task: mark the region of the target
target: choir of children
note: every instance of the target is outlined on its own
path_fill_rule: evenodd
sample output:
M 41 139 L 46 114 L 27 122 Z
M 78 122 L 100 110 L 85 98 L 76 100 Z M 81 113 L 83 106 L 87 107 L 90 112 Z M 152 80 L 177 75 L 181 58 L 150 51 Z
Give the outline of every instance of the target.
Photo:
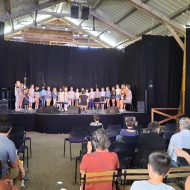
M 121 87 L 117 83 L 116 87 L 112 86 L 111 92 L 109 87 L 104 88 L 102 87 L 100 92 L 98 88 L 95 90 L 91 87 L 90 90 L 82 88 L 80 93 L 78 87 L 75 92 L 72 86 L 68 92 L 68 88 L 64 86 L 58 90 L 54 87 L 51 92 L 51 88 L 48 85 L 46 89 L 43 85 L 41 89 L 38 86 L 34 87 L 33 83 L 28 90 L 20 81 L 16 81 L 15 88 L 15 110 L 18 111 L 23 109 L 27 110 L 32 109 L 34 104 L 36 110 L 39 106 L 43 107 L 52 105 L 57 107 L 59 110 L 63 110 L 67 111 L 67 106 L 81 106 L 82 109 L 99 109 L 99 108 L 103 109 L 108 108 L 111 106 L 117 106 L 121 110 L 125 110 L 125 104 L 131 104 L 132 100 L 132 93 L 130 89 L 129 85 L 122 84 Z

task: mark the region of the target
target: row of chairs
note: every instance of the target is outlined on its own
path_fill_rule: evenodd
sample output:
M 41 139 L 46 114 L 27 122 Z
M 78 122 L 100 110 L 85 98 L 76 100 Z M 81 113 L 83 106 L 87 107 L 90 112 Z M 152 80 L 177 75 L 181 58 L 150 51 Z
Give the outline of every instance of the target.
M 145 180 L 149 179 L 148 169 L 121 169 L 123 170 L 118 170 L 102 172 L 99 172 L 85 173 L 81 175 L 81 189 L 84 190 L 86 189 L 86 184 L 98 183 L 103 182 L 112 182 L 112 186 L 114 187 L 115 186 L 120 188 L 121 189 L 126 190 L 130 189 L 131 183 L 136 180 Z M 181 167 L 177 168 L 172 168 L 169 170 L 169 174 L 165 177 L 164 182 L 172 186 L 176 189 L 180 189 L 182 188 L 177 185 L 179 184 L 180 186 L 183 185 L 183 179 L 189 176 L 190 176 L 190 167 Z M 175 184 L 174 182 L 172 183 L 171 181 L 175 181 Z M 125 185 L 120 185 L 120 184 L 124 184 Z

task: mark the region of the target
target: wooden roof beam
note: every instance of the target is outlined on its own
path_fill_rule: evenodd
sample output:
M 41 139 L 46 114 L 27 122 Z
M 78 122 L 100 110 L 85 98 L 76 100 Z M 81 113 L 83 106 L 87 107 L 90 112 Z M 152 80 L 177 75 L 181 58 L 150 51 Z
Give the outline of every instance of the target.
M 17 11 L 12 12 L 14 11 L 12 11 L 10 15 L 6 15 L 8 14 L 1 16 L 0 17 L 0 21 L 4 21 L 3 22 L 8 20 L 23 16 L 28 14 L 32 14 L 31 13 L 37 10 L 41 10 L 49 7 L 59 3 L 63 1 L 64 0 L 50 0 L 44 3 L 42 3 L 37 6 L 35 4 L 26 8 L 22 8 L 24 9 Z
M 98 8 L 103 2 L 105 0 L 97 0 L 95 4 L 93 5 L 92 10 L 94 10 Z
M 172 20 L 162 13 L 158 11 L 155 9 L 154 9 L 147 4 L 142 3 L 142 1 L 140 0 L 128 0 L 128 2 L 129 2 L 138 9 L 154 17 L 159 20 L 163 23 L 166 23 L 172 26 L 175 30 L 179 32 L 185 36 L 185 28 L 176 22 Z

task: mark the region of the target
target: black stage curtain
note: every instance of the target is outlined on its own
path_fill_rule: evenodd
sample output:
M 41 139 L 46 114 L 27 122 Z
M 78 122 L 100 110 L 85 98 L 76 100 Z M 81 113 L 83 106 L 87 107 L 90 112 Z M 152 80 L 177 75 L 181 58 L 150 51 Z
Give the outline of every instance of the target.
M 69 86 L 89 88 L 90 87 L 102 87 L 115 85 L 118 81 L 118 72 L 119 66 L 124 59 L 124 52 L 116 49 L 101 49 L 83 48 L 63 47 L 43 45 L 29 44 L 25 43 L 9 42 L 4 42 L 4 43 L 0 50 L 2 54 L 0 61 L 1 76 L 0 87 L 7 87 L 12 90 L 14 84 L 17 79 L 23 81 L 24 76 L 26 75 L 28 79 L 28 84 L 33 83 L 40 86 L 44 84 L 57 87 L 60 87 L 64 85 Z
M 126 81 L 130 84 L 132 84 L 136 87 L 135 91 L 137 100 L 145 100 L 145 90 L 147 90 L 148 98 L 148 104 L 149 112 L 151 107 L 178 107 L 179 105 L 181 87 L 182 71 L 183 56 L 183 52 L 177 43 L 174 38 L 170 37 L 156 36 L 148 35 L 143 36 L 141 41 L 135 43 L 129 46 L 125 50 L 125 58 L 126 62 L 122 64 L 121 77 L 120 81 Z
M 186 56 L 186 84 L 185 99 L 185 112 L 186 116 L 190 117 L 190 28 L 186 28 L 186 53 L 187 51 Z

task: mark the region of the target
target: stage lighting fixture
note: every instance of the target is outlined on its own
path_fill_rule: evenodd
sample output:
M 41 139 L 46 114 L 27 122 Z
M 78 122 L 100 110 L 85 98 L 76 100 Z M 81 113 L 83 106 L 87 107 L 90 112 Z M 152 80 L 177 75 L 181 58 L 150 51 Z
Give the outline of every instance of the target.
M 78 19 L 79 11 L 79 5 L 77 4 L 71 4 L 70 11 L 71 9 L 71 18 Z
M 82 8 L 81 19 L 86 20 L 88 20 L 89 16 L 89 7 L 87 6 L 82 6 Z

